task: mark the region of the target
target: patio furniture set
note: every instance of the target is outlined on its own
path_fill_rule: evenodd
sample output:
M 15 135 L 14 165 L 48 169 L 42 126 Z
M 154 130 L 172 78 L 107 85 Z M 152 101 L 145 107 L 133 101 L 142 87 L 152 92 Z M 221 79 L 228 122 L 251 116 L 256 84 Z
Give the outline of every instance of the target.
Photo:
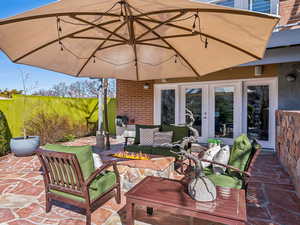
M 259 150 L 253 144 L 250 152 L 243 152 L 243 142 L 235 143 L 241 147 L 230 155 L 238 154 L 238 158 L 234 157 L 235 161 L 226 165 L 219 163 L 219 165 L 226 167 L 226 173 L 215 175 L 209 167 L 204 170 L 205 174 L 217 185 L 217 199 L 210 202 L 198 202 L 191 198 L 187 191 L 187 183 L 190 177 L 186 176 L 181 180 L 174 179 L 174 163 L 178 161 L 181 167 L 187 162 L 181 162 L 171 149 L 146 146 L 139 146 L 140 131 L 141 127 L 152 127 L 150 126 L 137 126 L 137 133 L 134 145 L 124 146 L 127 151 L 132 150 L 137 152 L 138 146 L 142 152 L 149 154 L 150 160 L 122 159 L 115 157 L 110 153 L 105 154 L 102 158 L 103 165 L 96 169 L 91 146 L 84 146 L 74 147 L 48 144 L 36 151 L 42 165 L 46 194 L 46 212 L 50 212 L 53 199 L 86 209 L 86 224 L 91 224 L 91 212 L 111 198 L 115 197 L 116 202 L 120 203 L 121 190 L 125 192 L 127 213 L 126 223 L 130 225 L 134 224 L 134 209 L 136 205 L 147 206 L 147 216 L 151 216 L 156 209 L 164 210 L 181 215 L 193 217 L 227 224 L 245 224 L 247 219 L 245 201 L 245 193 L 248 179 L 251 175 L 251 171 Z M 174 133 L 172 140 L 188 134 L 188 127 L 167 126 L 168 130 L 172 129 Z M 186 167 L 192 168 L 190 161 Z M 157 154 L 162 150 L 165 154 Z M 207 159 L 205 162 L 215 163 Z M 238 167 L 244 164 L 244 168 Z M 160 129 L 167 129 L 162 126 Z

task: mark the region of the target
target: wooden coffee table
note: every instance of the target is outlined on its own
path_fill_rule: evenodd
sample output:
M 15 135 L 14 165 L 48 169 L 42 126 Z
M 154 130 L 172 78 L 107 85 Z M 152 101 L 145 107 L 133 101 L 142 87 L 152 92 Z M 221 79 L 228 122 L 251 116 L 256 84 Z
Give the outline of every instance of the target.
M 183 215 L 197 218 L 219 223 L 222 223 L 230 225 L 245 225 L 247 220 L 246 209 L 245 194 L 244 190 L 217 187 L 217 200 L 210 202 L 198 202 L 192 199 L 187 193 L 185 184 L 180 181 L 163 178 L 149 176 L 144 179 L 129 191 L 125 194 L 126 198 L 127 216 L 127 225 L 134 225 L 134 208 L 136 204 L 156 209 L 158 209 L 179 215 Z

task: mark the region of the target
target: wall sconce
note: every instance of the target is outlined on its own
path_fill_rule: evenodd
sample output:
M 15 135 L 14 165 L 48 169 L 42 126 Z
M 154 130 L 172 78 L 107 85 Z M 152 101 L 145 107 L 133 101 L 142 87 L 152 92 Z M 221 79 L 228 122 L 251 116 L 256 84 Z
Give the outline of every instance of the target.
M 149 83 L 145 83 L 143 87 L 145 90 L 148 90 L 150 87 Z
M 263 75 L 263 66 L 261 65 L 257 65 L 259 66 L 255 66 L 254 70 L 254 74 L 255 76 L 259 76 Z
M 289 82 L 294 82 L 295 81 L 297 77 L 296 74 L 292 73 L 286 75 L 286 80 Z

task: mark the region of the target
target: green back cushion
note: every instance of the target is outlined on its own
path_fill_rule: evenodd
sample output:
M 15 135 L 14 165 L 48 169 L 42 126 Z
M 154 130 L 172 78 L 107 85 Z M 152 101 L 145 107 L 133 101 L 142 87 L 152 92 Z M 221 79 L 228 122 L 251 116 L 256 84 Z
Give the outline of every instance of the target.
M 246 169 L 246 166 L 250 157 L 252 149 L 252 146 L 250 141 L 246 135 L 244 134 L 242 134 L 242 135 L 236 138 L 232 147 L 229 161 L 228 165 L 232 166 L 239 169 L 243 171 Z M 228 172 L 234 172 L 232 171 L 228 170 L 230 171 Z
M 136 125 L 136 134 L 134 142 L 134 144 L 140 144 L 140 128 L 146 129 L 149 128 L 149 129 L 156 128 L 160 128 L 160 126 L 158 125 Z
M 55 144 L 47 144 L 41 148 L 48 150 L 59 152 L 70 153 L 76 154 L 76 156 L 79 162 L 82 172 L 83 176 L 85 180 L 89 178 L 91 174 L 95 171 L 93 158 L 92 154 L 92 150 L 91 146 L 66 146 Z
M 167 125 L 163 124 L 162 127 L 162 132 L 173 131 L 172 143 L 173 142 L 181 141 L 184 137 L 188 137 L 189 135 L 189 128 L 187 126 L 183 126 Z

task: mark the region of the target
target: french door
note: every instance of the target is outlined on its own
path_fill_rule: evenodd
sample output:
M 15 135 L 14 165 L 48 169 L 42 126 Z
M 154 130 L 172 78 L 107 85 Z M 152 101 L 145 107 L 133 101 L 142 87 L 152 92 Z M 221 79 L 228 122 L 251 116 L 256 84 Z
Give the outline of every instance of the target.
M 189 122 L 190 118 L 186 114 L 186 110 L 191 111 L 195 120 L 193 126 L 199 131 L 199 142 L 206 142 L 208 138 L 217 138 L 223 140 L 224 143 L 228 144 L 232 144 L 234 137 L 241 133 L 242 125 L 237 121 L 241 121 L 241 109 L 240 105 L 242 100 L 241 95 L 240 82 L 232 82 L 228 83 L 212 84 L 205 85 L 181 86 L 181 103 L 182 105 L 180 113 L 180 123 L 184 123 Z
M 232 144 L 235 137 L 243 133 L 247 134 L 251 138 L 255 138 L 266 148 L 274 148 L 275 142 L 275 111 L 277 108 L 277 78 L 270 79 L 240 80 L 231 81 L 215 82 L 183 83 L 179 84 L 160 84 L 155 87 L 154 110 L 154 120 L 156 124 L 168 123 L 169 124 L 183 124 L 191 122 L 191 117 L 187 115 L 187 111 L 192 112 L 193 126 L 199 133 L 199 142 L 206 143 L 208 138 L 217 138 L 222 140 L 226 144 Z

